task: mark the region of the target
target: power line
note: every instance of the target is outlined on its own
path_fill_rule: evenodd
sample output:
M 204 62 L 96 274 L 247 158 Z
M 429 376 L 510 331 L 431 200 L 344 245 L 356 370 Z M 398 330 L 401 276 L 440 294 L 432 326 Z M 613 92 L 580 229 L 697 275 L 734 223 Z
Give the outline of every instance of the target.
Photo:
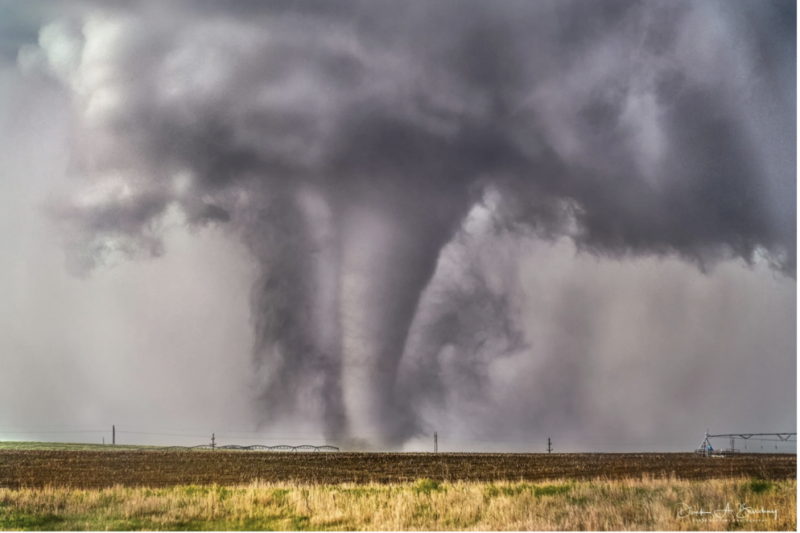
M 203 438 L 208 436 L 206 435 L 199 434 L 185 434 L 163 433 L 150 432 L 128 431 L 119 430 L 118 433 L 162 436 L 193 437 Z M 224 438 L 242 440 L 285 440 L 298 437 L 295 436 L 269 437 L 240 437 L 228 434 L 221 433 L 219 437 Z M 325 440 L 324 437 L 315 437 L 315 440 Z
M 148 432 L 128 431 L 121 430 L 117 433 L 134 434 L 150 435 L 159 436 L 168 436 L 187 437 L 191 437 L 202 438 L 207 437 L 207 435 L 191 434 L 183 434 L 161 433 Z
M 326 438 L 318 434 L 300 433 L 264 435 L 257 431 L 235 431 L 223 430 L 219 437 L 230 440 L 271 441 L 282 441 L 300 438 L 326 442 Z M 567 449 L 608 448 L 623 449 L 627 448 L 676 447 L 685 447 L 685 442 L 668 443 L 663 441 L 653 442 L 587 442 L 576 438 L 571 446 L 567 444 Z M 754 433 L 744 434 L 707 435 L 708 439 L 717 438 L 734 437 L 761 443 L 775 443 L 785 449 L 784 444 L 793 449 L 797 443 L 792 437 L 796 437 L 795 433 Z M 442 438 L 445 442 L 469 444 L 475 443 L 495 445 L 535 446 L 539 441 L 538 437 L 521 440 L 462 438 L 456 435 Z M 56 435 L 108 433 L 108 429 L 56 429 L 17 431 L 3 431 L 0 426 L 0 435 L 51 434 Z M 170 432 L 119 430 L 124 434 L 196 438 L 207 438 L 208 433 L 188 433 L 184 429 Z M 92 425 L 74 426 L 54 425 L 51 428 L 66 427 L 99 427 Z M 377 434 L 365 433 L 351 438 L 368 438 Z M 132 425 L 127 427 L 154 427 L 152 426 Z M 258 436 L 242 436 L 235 434 L 239 433 Z M 26 426 L 3 426 L 6 428 L 11 427 L 20 428 Z M 31 427 L 47 427 L 42 425 L 30 426 Z M 775 435 L 779 438 L 767 438 Z
M 108 426 L 104 424 L 102 425 L 42 425 L 20 426 L 0 426 L 0 433 L 7 429 L 11 432 L 22 432 L 21 430 L 35 431 L 41 428 L 51 429 L 52 428 L 76 428 L 76 430 L 83 430 L 89 428 L 104 428 Z
M 45 433 L 50 434 L 61 434 L 84 433 L 105 433 L 108 431 L 98 430 L 84 430 L 70 431 L 67 430 L 63 431 L 10 431 L 12 432 L 4 431 L 0 431 L 0 434 L 32 434 L 30 433 L 41 434 Z
M 4 429 L 17 430 L 44 428 L 76 428 L 80 429 L 97 428 L 106 428 L 111 424 L 28 424 L 24 425 L 4 425 L 0 426 L 0 432 Z M 135 424 L 116 424 L 122 427 L 143 429 L 148 430 L 157 430 L 162 429 L 172 431 L 202 432 L 208 428 L 186 427 L 177 429 L 173 426 L 159 426 Z M 228 428 L 220 428 L 220 431 L 231 433 L 258 434 L 263 432 L 263 430 L 259 430 Z M 290 435 L 294 437 L 303 437 L 319 435 L 319 432 L 294 432 Z M 365 434 L 361 436 L 378 436 L 381 434 L 377 433 Z

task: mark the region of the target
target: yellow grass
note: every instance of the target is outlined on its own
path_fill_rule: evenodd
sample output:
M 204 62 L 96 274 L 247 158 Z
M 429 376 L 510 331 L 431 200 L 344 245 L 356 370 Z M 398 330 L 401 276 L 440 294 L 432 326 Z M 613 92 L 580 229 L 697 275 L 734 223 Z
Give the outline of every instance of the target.
M 114 487 L 110 489 L 88 490 L 57 488 L 33 489 L 0 489 L 0 529 L 71 530 L 143 529 L 148 530 L 609 530 L 797 530 L 797 486 L 795 480 L 769 482 L 741 479 L 694 481 L 647 479 L 572 481 L 560 480 L 534 485 L 522 482 L 478 483 L 439 483 L 427 480 L 401 485 L 320 485 L 259 483 L 237 487 L 209 487 L 183 486 L 159 489 Z M 717 515 L 678 517 L 678 511 L 688 506 L 695 510 L 718 511 Z M 751 512 L 738 508 L 744 502 Z M 752 514 L 761 509 L 774 513 Z M 731 513 L 723 511 L 728 503 Z

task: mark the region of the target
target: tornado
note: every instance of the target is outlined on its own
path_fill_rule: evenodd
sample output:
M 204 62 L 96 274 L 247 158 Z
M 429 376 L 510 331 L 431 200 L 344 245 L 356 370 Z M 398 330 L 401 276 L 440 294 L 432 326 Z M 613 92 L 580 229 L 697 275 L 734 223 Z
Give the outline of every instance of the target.
M 365 207 L 353 209 L 344 216 L 343 225 L 347 236 L 343 244 L 341 269 L 339 319 L 341 326 L 342 382 L 343 400 L 352 438 L 382 448 L 395 443 L 402 434 L 394 425 L 396 414 L 393 410 L 395 379 L 407 336 L 420 296 L 434 269 L 438 250 L 436 246 L 418 243 L 395 217 Z
M 339 292 L 339 321 L 341 329 L 342 382 L 343 402 L 353 439 L 383 449 L 401 444 L 409 430 L 395 404 L 397 373 L 411 325 L 422 293 L 433 275 L 441 249 L 462 213 L 452 213 L 449 225 L 437 218 L 437 213 L 427 213 L 419 206 L 409 205 L 415 200 L 407 199 L 408 205 L 394 203 L 391 209 L 382 209 L 379 203 L 362 203 L 351 206 L 342 216 L 343 241 L 341 255 L 341 272 Z

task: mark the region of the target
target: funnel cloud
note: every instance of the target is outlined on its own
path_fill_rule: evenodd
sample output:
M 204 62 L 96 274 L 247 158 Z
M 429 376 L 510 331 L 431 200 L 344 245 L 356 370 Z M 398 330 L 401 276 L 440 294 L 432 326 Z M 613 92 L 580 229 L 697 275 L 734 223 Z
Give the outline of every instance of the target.
M 534 362 L 540 341 L 529 328 L 530 306 L 520 289 L 520 277 L 537 270 L 536 256 L 520 271 L 526 247 L 571 246 L 579 254 L 625 264 L 660 259 L 681 261 L 706 274 L 731 261 L 768 266 L 779 279 L 796 277 L 796 92 L 795 7 L 792 2 L 680 1 L 275 1 L 224 1 L 32 3 L 45 15 L 36 40 L 18 48 L 17 68 L 66 91 L 69 110 L 69 173 L 47 207 L 67 244 L 67 269 L 84 277 L 116 257 L 145 258 L 167 254 L 163 229 L 173 223 L 198 230 L 214 226 L 244 245 L 257 270 L 250 298 L 258 418 L 265 426 L 297 417 L 319 420 L 329 441 L 354 448 L 396 448 L 429 430 L 429 410 L 488 397 L 492 361 L 522 357 Z M 604 335 L 579 279 L 550 305 L 559 322 L 552 358 L 529 371 L 549 378 L 534 394 L 558 399 L 562 387 L 573 392 L 555 401 L 554 414 L 530 415 L 533 426 L 552 416 L 585 422 L 586 359 Z

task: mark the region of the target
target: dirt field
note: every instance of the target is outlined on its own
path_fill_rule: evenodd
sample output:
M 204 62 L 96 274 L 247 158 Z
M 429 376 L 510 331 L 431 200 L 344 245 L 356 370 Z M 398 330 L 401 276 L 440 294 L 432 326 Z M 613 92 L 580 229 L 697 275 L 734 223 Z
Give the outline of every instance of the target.
M 0 487 L 13 488 L 54 486 L 85 488 L 111 487 L 115 485 L 161 487 L 189 484 L 202 485 L 239 485 L 253 482 L 348 483 L 393 483 L 412 482 L 421 478 L 442 481 L 538 481 L 548 479 L 579 479 L 640 477 L 644 475 L 660 478 L 673 476 L 679 479 L 711 479 L 743 476 L 774 480 L 796 478 L 796 456 L 785 454 L 746 454 L 723 458 L 705 458 L 689 454 L 413 454 L 189 451 L 131 451 L 109 452 L 77 451 L 4 451 L 0 452 Z

